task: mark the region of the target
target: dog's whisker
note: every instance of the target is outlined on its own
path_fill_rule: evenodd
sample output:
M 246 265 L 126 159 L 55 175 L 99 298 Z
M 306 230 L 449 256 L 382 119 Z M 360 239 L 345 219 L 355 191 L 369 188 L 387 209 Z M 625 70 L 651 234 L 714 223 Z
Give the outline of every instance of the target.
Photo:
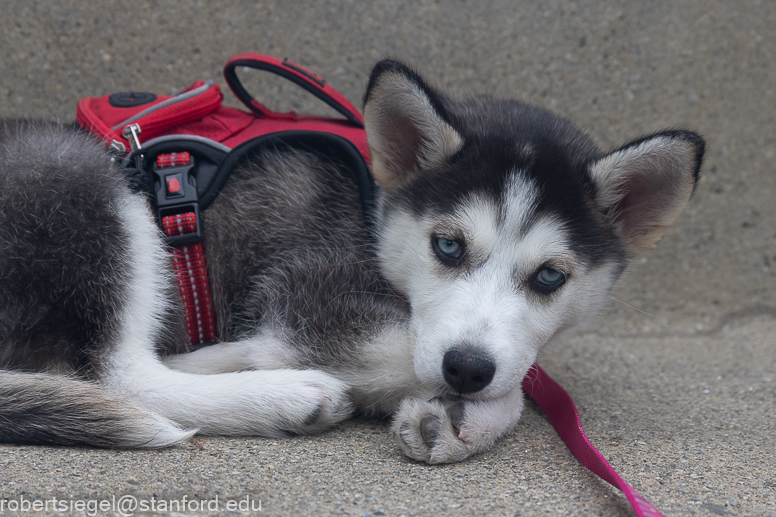
M 656 319 L 661 319 L 660 317 L 652 314 L 636 307 L 616 298 L 610 294 L 609 298 L 636 311 Z

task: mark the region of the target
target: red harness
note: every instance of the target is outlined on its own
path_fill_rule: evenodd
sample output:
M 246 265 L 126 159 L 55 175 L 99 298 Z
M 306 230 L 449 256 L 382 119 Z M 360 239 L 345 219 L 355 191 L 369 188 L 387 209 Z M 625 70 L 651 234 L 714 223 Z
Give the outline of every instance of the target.
M 249 108 L 250 112 L 222 106 L 223 95 L 216 83 L 197 81 L 177 95 L 169 96 L 130 92 L 81 99 L 77 108 L 77 123 L 102 139 L 111 148 L 121 155 L 136 188 L 151 193 L 162 229 L 171 251 L 175 273 L 184 307 L 188 337 L 193 348 L 217 341 L 217 329 L 210 293 L 202 241 L 202 227 L 199 215 L 215 198 L 239 159 L 264 147 L 280 145 L 302 145 L 306 148 L 342 157 L 358 179 L 368 224 L 373 184 L 368 168 L 369 153 L 361 114 L 349 101 L 317 75 L 294 63 L 255 53 L 241 53 L 232 57 L 225 66 L 224 75 L 232 91 Z M 269 71 L 291 80 L 341 113 L 344 118 L 298 115 L 294 112 L 278 113 L 261 104 L 248 93 L 237 76 L 239 66 Z
M 353 172 L 359 184 L 366 225 L 370 223 L 373 181 L 368 170 L 369 154 L 361 114 L 349 101 L 317 75 L 294 63 L 255 53 L 241 53 L 232 57 L 225 66 L 224 75 L 233 93 L 249 108 L 249 112 L 221 106 L 223 96 L 216 83 L 197 81 L 178 95 L 169 97 L 130 92 L 82 99 L 77 107 L 77 121 L 80 126 L 103 139 L 108 147 L 120 155 L 136 190 L 149 192 L 153 198 L 159 221 L 171 251 L 174 269 L 185 311 L 187 332 L 193 348 L 215 342 L 217 334 L 203 249 L 199 215 L 216 197 L 239 159 L 248 153 L 278 145 L 301 146 L 324 154 L 335 155 L 340 163 Z M 582 428 L 576 408 L 568 393 L 534 363 L 523 381 L 523 390 L 546 414 L 575 457 L 587 468 L 623 492 L 639 517 L 660 517 L 660 513 L 623 480 L 588 440 Z M 345 118 L 299 116 L 295 112 L 281 113 L 272 111 L 257 101 L 245 89 L 235 73 L 239 66 L 269 71 L 291 80 L 341 113 Z

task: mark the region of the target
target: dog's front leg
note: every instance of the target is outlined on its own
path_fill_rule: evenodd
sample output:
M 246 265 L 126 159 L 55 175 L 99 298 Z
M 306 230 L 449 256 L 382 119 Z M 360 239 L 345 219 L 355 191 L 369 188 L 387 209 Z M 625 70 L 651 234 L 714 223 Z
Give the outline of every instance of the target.
M 517 388 L 500 398 L 482 401 L 471 401 L 451 400 L 435 398 L 427 401 L 415 398 L 407 398 L 401 404 L 393 420 L 392 429 L 404 453 L 411 458 L 433 464 L 457 462 L 489 449 L 495 441 L 514 428 L 521 414 L 524 402 L 522 389 Z

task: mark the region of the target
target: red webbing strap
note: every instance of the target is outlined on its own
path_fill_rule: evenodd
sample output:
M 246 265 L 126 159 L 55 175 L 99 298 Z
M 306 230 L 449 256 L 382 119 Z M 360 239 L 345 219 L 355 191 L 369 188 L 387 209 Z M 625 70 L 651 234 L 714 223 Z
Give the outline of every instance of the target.
M 181 298 L 183 302 L 188 336 L 191 344 L 195 345 L 214 342 L 216 339 L 215 322 L 202 244 L 198 243 L 171 248 L 172 260 Z M 196 218 L 193 212 L 163 217 L 162 225 L 165 235 L 172 236 L 196 232 Z
M 641 496 L 627 483 L 622 479 L 595 447 L 591 443 L 585 434 L 575 405 L 569 394 L 540 367 L 535 363 L 523 380 L 523 391 L 543 410 L 566 445 L 582 465 L 624 493 L 638 517 L 663 517 L 661 513 L 648 501 Z
M 163 168 L 172 167 L 190 164 L 191 160 L 190 153 L 186 152 L 180 152 L 178 153 L 174 153 L 162 154 L 157 157 L 157 168 Z

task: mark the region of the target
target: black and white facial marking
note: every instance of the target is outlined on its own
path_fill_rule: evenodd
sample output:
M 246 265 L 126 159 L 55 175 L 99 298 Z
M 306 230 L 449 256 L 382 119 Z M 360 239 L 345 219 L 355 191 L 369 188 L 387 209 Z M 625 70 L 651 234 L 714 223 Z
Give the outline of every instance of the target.
M 419 213 L 395 206 L 387 216 L 380 253 L 388 277 L 411 301 L 417 338 L 414 360 L 416 373 L 422 382 L 439 393 L 462 394 L 469 398 L 495 398 L 515 389 L 535 358 L 538 350 L 559 333 L 591 318 L 603 303 L 620 270 L 616 253 L 611 260 L 595 262 L 580 250 L 580 243 L 574 241 L 573 224 L 553 212 L 540 212 L 541 194 L 534 182 L 518 170 L 504 176 L 505 185 L 500 200 L 474 190 L 451 211 Z
M 376 178 L 385 189 L 379 201 L 380 221 L 379 254 L 386 278 L 410 300 L 417 341 L 414 356 L 415 372 L 421 381 L 436 392 L 476 399 L 498 398 L 517 387 L 541 347 L 571 329 L 594 318 L 628 259 L 650 246 L 675 219 L 691 193 L 702 150 L 702 139 L 689 132 L 669 132 L 642 139 L 605 156 L 583 132 L 566 120 L 517 101 L 475 98 L 457 101 L 439 95 L 403 64 L 387 60 L 375 68 L 365 98 L 366 125 Z

